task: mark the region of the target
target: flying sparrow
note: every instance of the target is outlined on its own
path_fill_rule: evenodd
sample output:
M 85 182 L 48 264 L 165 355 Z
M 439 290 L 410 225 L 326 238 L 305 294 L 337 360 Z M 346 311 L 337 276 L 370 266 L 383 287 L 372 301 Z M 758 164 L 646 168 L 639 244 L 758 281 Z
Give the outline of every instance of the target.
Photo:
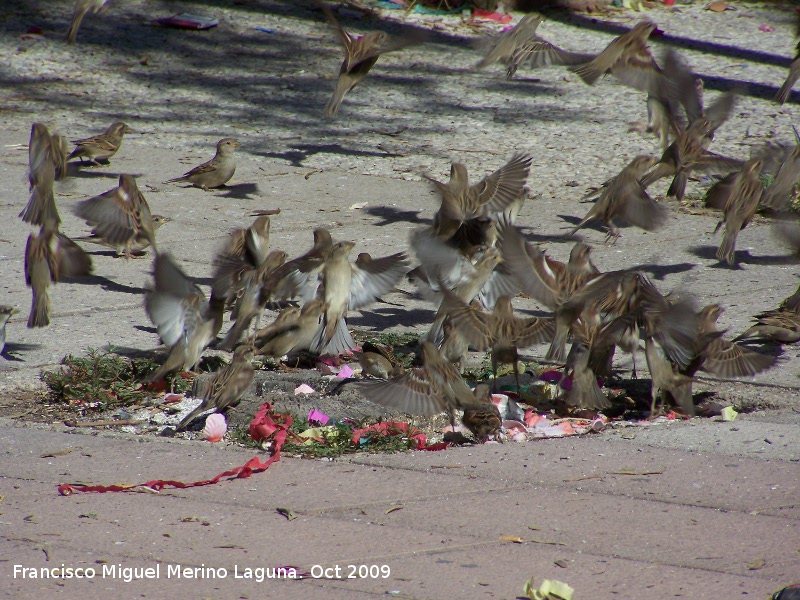
M 66 40 L 69 45 L 75 43 L 79 27 L 84 17 L 87 13 L 92 14 L 101 14 L 107 10 L 111 0 L 76 0 L 73 11 L 73 18 L 66 36 Z
M 284 309 L 272 324 L 258 331 L 255 338 L 256 354 L 279 358 L 295 350 L 302 350 L 310 348 L 319 329 L 322 317 L 326 308 L 323 302 L 319 300 L 311 300 L 305 304 L 299 312 L 293 307 Z
M 762 160 L 757 158 L 746 162 L 733 183 L 730 195 L 723 209 L 723 220 L 718 223 L 715 234 L 724 223 L 725 229 L 722 241 L 716 255 L 718 260 L 723 261 L 732 266 L 735 262 L 735 246 L 738 232 L 746 227 L 758 210 L 760 199 L 764 189 L 761 177 Z

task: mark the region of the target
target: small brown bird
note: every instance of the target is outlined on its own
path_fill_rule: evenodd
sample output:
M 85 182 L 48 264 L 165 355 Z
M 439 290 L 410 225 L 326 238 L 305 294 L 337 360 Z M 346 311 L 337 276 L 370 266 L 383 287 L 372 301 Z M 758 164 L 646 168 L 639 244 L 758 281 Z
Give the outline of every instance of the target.
M 6 305 L 0 305 L 0 354 L 4 353 L 6 342 L 6 325 L 11 316 L 19 312 L 16 308 Z
M 380 345 L 369 342 L 362 343 L 362 350 L 353 352 L 362 368 L 362 374 L 381 379 L 387 379 L 401 375 L 404 371 L 404 367 L 397 363 L 396 359 L 388 349 Z
M 29 144 L 29 179 L 31 195 L 26 206 L 19 215 L 24 222 L 42 226 L 46 223 L 58 225 L 61 221 L 56 207 L 53 189 L 54 181 L 66 177 L 66 162 L 64 146 L 67 142 L 62 137 L 50 133 L 46 126 L 40 123 L 33 123 Z
M 69 45 L 75 43 L 76 37 L 81 23 L 86 14 L 101 14 L 105 12 L 110 4 L 111 0 L 76 0 L 73 11 L 72 21 L 66 36 L 66 40 Z
M 205 191 L 223 186 L 233 177 L 236 168 L 234 154 L 235 150 L 240 147 L 240 143 L 234 138 L 223 138 L 217 143 L 215 156 L 210 160 L 192 169 L 180 177 L 168 180 L 164 183 L 187 182 Z
M 356 383 L 360 391 L 370 400 L 384 406 L 396 409 L 411 415 L 433 415 L 445 411 L 450 412 L 451 424 L 454 420 L 454 410 L 459 409 L 479 411 L 496 409 L 492 403 L 490 408 L 485 399 L 488 391 L 486 386 L 474 392 L 468 387 L 453 365 L 442 357 L 435 345 L 424 340 L 421 344 L 423 367 L 406 372 L 398 377 L 391 379 L 376 381 L 364 381 Z M 482 417 L 479 422 L 487 423 L 486 419 Z M 499 412 L 495 412 L 496 418 L 499 422 Z M 480 431 L 486 435 L 485 430 Z
M 790 66 L 788 75 L 775 97 L 775 101 L 780 104 L 784 104 L 788 98 L 792 88 L 800 77 L 800 44 L 799 42 L 796 48 L 797 52 Z M 798 26 L 797 35 L 800 36 L 800 19 L 798 19 Z
M 48 290 L 50 283 L 56 283 L 66 278 L 82 277 L 90 274 L 92 270 L 92 262 L 90 257 L 68 237 L 58 231 L 57 222 L 43 225 L 38 235 L 31 233 L 28 238 L 25 253 L 25 263 L 24 267 L 26 284 L 33 289 L 32 305 L 27 324 L 28 328 L 49 326 L 50 300 Z
M 273 274 L 286 260 L 286 252 L 275 250 L 270 252 L 264 261 L 256 268 L 246 267 L 240 279 L 239 288 L 236 292 L 236 298 L 232 313 L 234 324 L 218 347 L 224 350 L 231 350 L 239 341 L 248 329 L 252 321 L 256 318 L 256 329 L 258 329 L 258 321 L 271 295 L 274 284 Z
M 325 309 L 325 304 L 319 300 L 311 300 L 304 305 L 298 315 L 295 309 L 290 308 L 284 309 L 274 323 L 269 326 L 258 331 L 256 335 L 255 342 L 257 349 L 256 354 L 279 358 L 295 350 L 302 350 L 310 348 L 318 332 Z
M 792 344 L 800 341 L 800 286 L 795 293 L 784 300 L 778 308 L 762 312 L 754 317 L 756 324 L 740 335 L 734 338 L 734 342 L 741 340 L 766 340 L 782 344 Z
M 433 228 L 437 236 L 444 241 L 451 239 L 466 221 L 479 217 L 489 217 L 503 213 L 510 206 L 518 200 L 524 189 L 529 174 L 532 157 L 526 154 L 515 154 L 508 163 L 477 183 L 470 185 L 468 171 L 462 163 L 452 162 L 449 183 L 440 182 L 428 177 L 441 196 L 441 205 L 433 219 Z
M 333 243 L 329 230 L 320 228 L 313 231 L 314 244 L 305 254 L 286 263 L 276 272 L 277 282 L 272 296 L 276 300 L 283 301 L 297 299 L 304 304 L 317 296 L 322 274 L 322 270 L 333 248 Z
M 322 324 L 311 350 L 320 354 L 337 354 L 357 347 L 348 330 L 345 318 L 349 310 L 356 310 L 374 302 L 382 295 L 392 290 L 408 269 L 405 253 L 398 253 L 385 257 L 373 259 L 366 264 L 356 265 L 350 263 L 348 256 L 355 244 L 354 242 L 339 242 L 334 244 L 330 255 L 325 261 L 322 271 L 322 285 L 317 296 L 325 302 L 326 309 Z
M 585 64 L 572 67 L 569 70 L 579 75 L 586 84 L 593 85 L 602 75 L 611 73 L 624 84 L 635 89 L 652 93 L 658 93 L 662 82 L 662 74 L 647 45 L 647 41 L 656 27 L 655 23 L 645 20 L 636 24 L 632 29 L 612 40 L 602 52 Z
M 194 367 L 200 360 L 203 351 L 212 341 L 221 327 L 224 304 L 224 298 L 211 303 L 206 300 L 202 290 L 185 275 L 169 254 L 155 254 L 153 275 L 155 284 L 145 295 L 145 310 L 157 329 L 162 342 L 170 348 L 170 352 L 164 364 L 143 380 L 145 384 L 160 380 L 166 375 L 179 369 L 184 371 Z
M 574 53 L 566 51 L 548 42 L 536 34 L 538 27 L 546 18 L 538 13 L 527 13 L 513 29 L 493 36 L 482 44 L 488 47 L 485 57 L 475 67 L 481 69 L 501 61 L 507 68 L 507 79 L 512 79 L 519 66 L 528 60 L 533 68 L 554 65 L 576 65 L 585 63 L 592 60 L 596 55 Z
M 115 250 L 118 256 L 126 256 L 126 247 L 108 242 L 98 234 L 94 227 L 90 235 L 75 238 L 75 241 L 80 241 L 105 246 Z M 145 234 L 140 232 L 134 239 L 130 246 L 127 250 L 132 257 L 142 257 L 150 246 L 150 242 Z M 159 215 L 151 215 L 153 230 L 156 231 L 163 225 L 171 221 L 170 217 Z
M 578 321 L 577 326 L 572 328 L 575 338 L 569 353 L 565 359 L 564 375 L 569 378 L 571 385 L 568 389 L 564 389 L 564 400 L 567 406 L 581 410 L 602 410 L 611 406 L 608 396 L 603 393 L 598 383 L 597 376 L 590 365 L 590 361 L 594 339 L 593 338 L 596 329 L 587 325 L 586 321 Z
M 730 196 L 723 209 L 724 219 L 717 224 L 715 234 L 724 223 L 725 229 L 722 241 L 716 255 L 717 259 L 731 265 L 735 265 L 735 246 L 738 232 L 746 227 L 754 216 L 758 209 L 760 199 L 764 189 L 760 175 L 763 161 L 757 158 L 746 162 L 733 184 Z
M 599 197 L 584 219 L 571 230 L 570 235 L 574 234 L 585 225 L 595 219 L 603 220 L 609 230 L 606 241 L 613 237 L 615 243 L 620 234 L 613 221 L 614 217 L 618 217 L 646 231 L 653 231 L 664 225 L 666 214 L 664 207 L 655 202 L 647 193 L 640 180 L 645 173 L 657 161 L 653 156 L 641 155 L 633 159 L 618 175 L 611 179 L 601 192 Z
M 92 233 L 117 248 L 124 248 L 123 253 L 131 258 L 133 245 L 147 243 L 158 253 L 155 237 L 156 226 L 150 211 L 149 205 L 139 189 L 133 176 L 121 174 L 118 187 L 86 200 L 80 202 L 72 209 L 76 215 L 87 220 L 94 228 Z
M 89 159 L 90 163 L 100 167 L 101 161 L 108 163 L 110 158 L 116 154 L 120 147 L 123 139 L 124 134 L 129 133 L 133 131 L 129 126 L 121 122 L 115 122 L 103 134 L 76 141 L 74 141 L 76 147 L 68 157 L 68 159 L 79 158 L 82 165 L 84 162 L 84 157 Z
M 181 432 L 195 417 L 212 408 L 216 412 L 223 412 L 238 405 L 242 396 L 251 384 L 254 378 L 255 371 L 252 365 L 253 355 L 253 350 L 250 346 L 242 345 L 236 348 L 231 362 L 219 370 L 210 377 L 199 377 L 194 380 L 192 392 L 192 397 L 203 399 L 202 403 L 190 413 L 181 421 L 176 430 Z
M 317 0 L 317 4 L 335 29 L 344 48 L 345 58 L 341 66 L 334 93 L 326 105 L 323 113 L 325 118 L 332 118 L 336 116 L 345 95 L 364 79 L 382 54 L 398 50 L 413 45 L 421 43 L 424 38 L 420 35 L 402 37 L 392 36 L 383 32 L 371 32 L 361 36 L 347 32 L 340 24 L 330 9 L 321 1 Z
M 249 263 L 256 267 L 262 264 L 269 252 L 270 244 L 270 233 L 271 221 L 269 216 L 262 216 L 256 218 L 252 224 L 246 228 L 236 229 L 232 231 L 225 250 L 226 254 L 234 258 L 243 258 Z
M 475 400 L 481 404 L 477 406 L 464 407 L 461 422 L 473 435 L 478 443 L 484 443 L 489 437 L 498 433 L 502 424 L 502 419 L 498 409 L 491 399 L 491 391 L 488 385 L 484 384 L 478 384 L 473 391 L 473 395 Z
M 456 332 L 475 350 L 482 351 L 491 349 L 492 371 L 496 379 L 497 367 L 499 363 L 513 364 L 517 386 L 519 389 L 519 375 L 517 367 L 518 358 L 518 348 L 524 348 L 532 345 L 551 341 L 555 333 L 554 319 L 536 317 L 522 318 L 514 316 L 511 300 L 507 295 L 499 298 L 492 313 L 484 313 L 467 304 L 454 293 L 445 290 L 444 309 Z
M 797 187 L 800 182 L 800 142 L 785 154 L 771 184 L 765 189 L 761 199 L 761 205 L 773 210 L 783 212 L 788 211 L 792 201 L 796 194 Z

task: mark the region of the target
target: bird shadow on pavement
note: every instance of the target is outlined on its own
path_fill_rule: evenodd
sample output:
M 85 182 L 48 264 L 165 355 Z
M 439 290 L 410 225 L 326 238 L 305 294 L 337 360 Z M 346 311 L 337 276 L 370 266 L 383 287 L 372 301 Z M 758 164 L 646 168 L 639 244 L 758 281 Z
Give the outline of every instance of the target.
M 146 293 L 147 289 L 130 286 L 118 283 L 104 276 L 98 275 L 90 275 L 90 276 L 65 280 L 70 283 L 85 285 L 95 285 L 106 291 L 116 292 L 137 295 L 141 295 Z
M 666 277 L 666 276 L 690 271 L 699 265 L 695 263 L 689 263 L 685 262 L 676 264 L 662 265 L 654 263 L 650 263 L 638 266 L 637 270 L 643 271 L 649 274 L 656 280 L 663 281 Z
M 432 219 L 422 218 L 419 216 L 421 211 L 417 210 L 403 210 L 393 207 L 382 205 L 384 206 L 368 206 L 363 211 L 372 216 L 378 217 L 382 220 L 375 223 L 380 226 L 398 223 L 430 224 Z
M 0 357 L 1 357 L 10 362 L 25 362 L 25 359 L 14 355 L 16 354 L 23 353 L 44 347 L 40 344 L 30 344 L 24 343 L 6 342 L 3 352 L 0 352 Z
M 257 184 L 253 183 L 237 183 L 239 184 L 226 185 L 218 189 L 224 193 L 215 193 L 213 196 L 225 198 L 231 198 L 243 200 L 255 199 L 252 197 L 260 197 L 260 195 Z
M 369 156 L 381 158 L 385 158 L 387 153 L 381 152 L 358 150 L 343 147 L 339 144 L 323 144 L 319 145 L 309 144 L 292 145 L 287 151 L 279 153 L 277 152 L 256 152 L 255 155 L 287 161 L 293 166 L 298 167 L 303 167 L 303 161 L 314 155 L 323 153 L 350 156 Z
M 109 179 L 118 179 L 121 173 L 110 172 L 106 170 L 94 170 L 97 169 L 105 169 L 109 165 L 103 165 L 100 167 L 95 167 L 81 166 L 80 163 L 68 163 L 67 170 L 67 174 L 69 177 L 90 179 L 98 179 L 102 178 Z M 131 174 L 135 177 L 141 177 L 141 174 Z
M 751 255 L 749 250 L 737 250 L 735 253 L 735 265 L 730 266 L 723 262 L 718 262 L 708 267 L 715 268 L 740 269 L 740 263 L 751 265 L 774 266 L 784 265 L 789 266 L 798 264 L 796 256 L 790 254 L 782 255 L 773 255 L 755 256 Z M 711 260 L 716 260 L 717 246 L 693 246 L 688 249 L 690 253 L 701 258 Z
M 387 327 L 387 320 L 393 325 L 414 326 L 432 323 L 434 313 L 432 310 L 420 309 L 408 309 L 401 307 L 395 307 L 387 306 L 373 310 L 361 310 L 360 316 L 356 315 L 351 315 L 347 317 L 348 324 L 362 328 L 373 328 L 381 332 Z

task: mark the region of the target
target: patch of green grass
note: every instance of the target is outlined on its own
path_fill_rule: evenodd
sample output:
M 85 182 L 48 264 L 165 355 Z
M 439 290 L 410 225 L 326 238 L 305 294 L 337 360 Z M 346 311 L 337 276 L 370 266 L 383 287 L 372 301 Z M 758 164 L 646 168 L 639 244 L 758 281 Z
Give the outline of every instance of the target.
M 110 353 L 89 349 L 87 357 L 65 356 L 60 371 L 42 371 L 41 379 L 47 385 L 55 399 L 72 405 L 78 405 L 82 408 L 88 406 L 101 410 L 111 407 L 125 406 L 138 403 L 153 393 L 141 387 L 140 380 L 159 367 L 159 363 L 147 358 L 129 358 Z M 167 382 L 167 386 L 173 385 L 176 393 L 184 392 L 192 386 L 191 381 L 178 376 Z
M 405 347 L 414 348 L 418 346 L 419 342 L 419 334 L 411 332 L 413 333 L 385 333 L 379 334 L 368 340 L 384 345 L 389 345 L 395 348 Z

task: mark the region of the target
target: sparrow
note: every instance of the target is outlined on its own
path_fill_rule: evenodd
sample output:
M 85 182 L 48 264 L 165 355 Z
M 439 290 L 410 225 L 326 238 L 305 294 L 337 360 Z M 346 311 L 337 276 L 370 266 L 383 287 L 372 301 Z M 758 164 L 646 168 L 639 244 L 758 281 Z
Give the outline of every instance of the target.
M 334 244 L 329 256 L 325 261 L 322 271 L 322 285 L 318 292 L 318 298 L 324 301 L 326 308 L 322 323 L 311 350 L 320 354 L 337 354 L 357 347 L 347 328 L 345 318 L 349 310 L 356 310 L 374 302 L 383 294 L 391 291 L 403 276 L 408 268 L 405 253 L 399 253 L 371 260 L 368 265 L 357 266 L 350 263 L 347 257 L 356 243 L 347 241 Z
M 6 341 L 6 325 L 11 316 L 19 312 L 16 308 L 6 305 L 0 305 L 0 356 L 4 352 Z
M 592 85 L 603 75 L 611 73 L 624 84 L 641 91 L 658 93 L 662 78 L 661 70 L 656 63 L 646 42 L 657 26 L 653 23 L 644 19 L 627 32 L 611 41 L 603 51 L 585 64 L 573 66 L 569 70 L 579 75 L 586 84 Z
M 486 55 L 475 67 L 481 69 L 499 62 L 507 66 L 507 79 L 511 80 L 519 66 L 526 61 L 530 61 L 532 67 L 538 67 L 556 65 L 576 65 L 588 62 L 593 59 L 595 55 L 573 53 L 564 50 L 548 42 L 536 34 L 538 27 L 546 18 L 538 13 L 527 13 L 513 29 L 497 34 L 484 43 L 488 48 Z
M 485 386 L 474 392 L 468 387 L 453 365 L 442 357 L 435 345 L 423 340 L 421 347 L 423 367 L 408 371 L 395 378 L 375 381 L 362 381 L 355 384 L 365 397 L 374 402 L 383 406 L 396 409 L 411 415 L 433 415 L 446 411 L 450 413 L 451 424 L 454 420 L 454 411 L 458 409 L 479 411 L 497 409 L 493 404 L 489 405 L 485 400 L 488 390 Z M 499 411 L 494 415 L 499 422 Z M 481 418 L 481 422 L 486 422 L 486 418 Z
M 295 350 L 304 350 L 310 348 L 318 331 L 326 306 L 321 300 L 311 300 L 305 304 L 299 312 L 293 307 L 285 308 L 272 324 L 258 331 L 255 338 L 256 354 L 279 358 Z
M 56 207 L 53 189 L 55 179 L 63 179 L 66 175 L 66 166 L 64 150 L 65 140 L 59 136 L 51 134 L 45 125 L 37 122 L 32 125 L 29 146 L 29 179 L 31 195 L 26 206 L 19 215 L 24 222 L 41 226 L 47 223 L 60 224 L 61 220 Z
M 445 290 L 444 309 L 456 332 L 475 350 L 482 351 L 491 349 L 492 370 L 496 382 L 497 364 L 502 363 L 512 363 L 518 389 L 519 387 L 519 375 L 517 367 L 518 358 L 518 348 L 524 348 L 535 344 L 552 341 L 555 331 L 553 318 L 544 318 L 536 317 L 522 318 L 514 316 L 511 300 L 507 295 L 499 298 L 492 313 L 484 313 L 472 307 L 450 291 Z
M 272 275 L 277 268 L 284 264 L 287 256 L 285 252 L 276 250 L 270 252 L 262 264 L 255 268 L 245 267 L 244 272 L 241 277 L 232 314 L 234 324 L 218 347 L 224 350 L 231 350 L 240 340 L 249 327 L 253 319 L 256 318 L 256 329 L 258 329 L 258 321 L 269 299 L 273 285 Z
M 215 156 L 210 160 L 192 169 L 180 177 L 168 180 L 164 183 L 189 182 L 194 186 L 205 191 L 223 186 L 233 177 L 236 168 L 234 154 L 235 150 L 240 147 L 240 143 L 234 138 L 224 138 L 217 143 Z
M 391 36 L 383 32 L 371 32 L 361 36 L 347 32 L 340 24 L 330 9 L 322 1 L 317 0 L 317 4 L 335 29 L 344 48 L 345 58 L 341 66 L 335 89 L 332 96 L 326 105 L 323 114 L 326 119 L 335 118 L 345 95 L 364 79 L 382 54 L 398 50 L 413 45 L 421 43 L 424 39 L 421 35 L 403 37 Z
M 90 235 L 74 238 L 78 241 L 102 245 L 114 249 L 119 257 L 125 255 L 124 246 L 113 244 L 107 241 L 98 234 L 94 227 Z M 150 242 L 145 235 L 140 233 L 134 239 L 128 250 L 132 256 L 142 256 L 150 246 Z M 151 215 L 152 223 L 154 232 L 158 230 L 162 225 L 171 221 L 170 217 L 159 215 Z
M 757 323 L 740 335 L 734 338 L 734 342 L 742 340 L 767 340 L 782 344 L 793 344 L 800 340 L 800 286 L 795 293 L 784 300 L 778 308 L 760 313 L 753 318 Z
M 433 219 L 433 228 L 437 236 L 444 241 L 451 239 L 462 226 L 466 222 L 477 217 L 489 217 L 502 213 L 520 198 L 529 174 L 532 157 L 527 154 L 515 154 L 508 163 L 477 183 L 470 185 L 467 169 L 462 163 L 452 162 L 449 183 L 440 182 L 427 176 L 441 196 L 441 205 Z
M 352 351 L 362 368 L 362 374 L 381 379 L 387 379 L 401 375 L 404 371 L 404 367 L 398 363 L 396 359 L 393 355 L 387 348 L 371 342 L 364 342 L 361 351 Z
M 101 161 L 108 163 L 109 159 L 116 154 L 120 147 L 123 139 L 124 134 L 129 133 L 133 131 L 129 126 L 121 122 L 115 122 L 103 134 L 76 141 L 74 141 L 76 147 L 68 157 L 68 159 L 79 158 L 82 165 L 84 161 L 84 157 L 89 159 L 90 164 L 99 166 Z
M 616 216 L 646 231 L 653 231 L 664 225 L 666 217 L 666 210 L 652 199 L 647 193 L 640 180 L 647 170 L 657 162 L 653 156 L 641 155 L 635 158 L 616 176 L 610 180 L 601 192 L 595 203 L 581 222 L 570 231 L 571 236 L 585 225 L 595 219 L 603 220 L 609 230 L 606 240 L 613 237 L 615 242 L 621 234 L 612 221 Z
M 775 101 L 782 105 L 785 103 L 788 98 L 792 88 L 800 77 L 800 43 L 798 43 L 796 50 L 797 50 L 797 54 L 790 65 L 789 74 L 777 93 L 775 97 Z M 797 35 L 800 36 L 800 21 L 799 19 Z
M 517 280 L 524 292 L 558 315 L 574 295 L 593 281 L 602 277 L 590 257 L 592 247 L 582 243 L 576 244 L 571 251 L 569 261 L 566 265 L 547 256 L 535 246 L 526 242 L 516 227 L 506 227 L 501 231 L 500 248 L 507 267 Z M 547 357 L 562 363 L 565 359 L 566 343 L 571 325 L 580 311 L 574 314 L 570 310 L 568 318 L 557 320 L 555 334 Z
M 144 384 L 151 383 L 178 369 L 184 371 L 194 367 L 200 361 L 202 353 L 214 338 L 221 327 L 225 299 L 208 302 L 201 289 L 186 276 L 169 254 L 155 254 L 153 271 L 154 286 L 147 291 L 144 304 L 146 312 L 157 329 L 162 342 L 171 349 L 164 364 L 143 380 Z
M 253 355 L 253 350 L 250 346 L 240 345 L 235 350 L 231 362 L 217 371 L 211 377 L 197 378 L 193 382 L 192 397 L 203 399 L 202 403 L 190 413 L 181 421 L 176 430 L 181 432 L 195 417 L 212 408 L 216 412 L 224 412 L 238 405 L 242 396 L 251 384 L 254 378 L 255 371 L 252 365 Z
M 602 410 L 610 407 L 611 403 L 598 384 L 597 376 L 589 365 L 592 348 L 592 335 L 593 328 L 588 328 L 574 327 L 575 339 L 565 362 L 564 375 L 572 382 L 569 389 L 562 388 L 564 392 L 564 400 L 567 406 L 580 410 Z
M 489 386 L 485 384 L 478 384 L 473 391 L 473 396 L 478 405 L 469 406 L 464 408 L 461 420 L 462 424 L 471 432 L 478 443 L 485 443 L 491 435 L 495 435 L 499 432 L 502 425 L 502 418 L 497 407 L 491 400 L 491 392 Z
M 269 253 L 271 220 L 268 216 L 258 216 L 251 225 L 246 228 L 235 229 L 231 233 L 225 249 L 226 254 L 234 258 L 243 258 L 254 267 L 261 265 Z
M 761 199 L 761 205 L 776 211 L 785 212 L 789 210 L 792 200 L 795 196 L 797 187 L 800 182 L 800 142 L 792 148 L 786 152 L 770 185 L 765 189 Z
M 314 244 L 305 254 L 286 263 L 276 271 L 276 283 L 273 292 L 273 299 L 280 301 L 299 299 L 303 304 L 316 297 L 319 287 L 325 262 L 330 255 L 333 247 L 332 239 L 328 230 L 320 228 L 313 231 Z
M 39 234 L 30 234 L 26 244 L 24 268 L 26 285 L 32 288 L 32 305 L 27 324 L 29 328 L 49 326 L 50 300 L 48 290 L 50 283 L 56 283 L 66 278 L 84 277 L 92 272 L 92 259 L 72 240 L 58 231 L 58 224 L 54 221 L 41 226 Z
M 75 43 L 76 37 L 81 23 L 86 14 L 101 14 L 105 12 L 110 4 L 111 0 L 76 0 L 73 10 L 73 14 L 72 21 L 66 36 L 66 40 L 69 45 Z
M 459 281 L 451 290 L 453 294 L 465 303 L 470 304 L 488 284 L 496 268 L 502 260 L 501 252 L 496 248 L 489 248 L 474 265 L 474 269 Z M 441 302 L 431 327 L 424 338 L 437 344 L 442 344 L 442 327 L 447 317 L 447 307 Z M 510 294 L 516 295 L 518 291 L 517 286 L 513 286 L 515 280 L 511 279 L 505 282 L 512 286 Z M 448 286 L 440 281 L 437 289 L 443 294 Z M 491 304 L 495 307 L 496 298 L 492 298 Z
M 761 177 L 762 160 L 757 158 L 748 160 L 744 165 L 733 183 L 730 195 L 723 210 L 723 219 L 718 224 L 715 230 L 715 234 L 724 223 L 725 229 L 722 241 L 716 255 L 717 259 L 731 265 L 735 265 L 735 245 L 738 232 L 746 227 L 758 210 L 760 199 L 764 189 Z
M 149 205 L 139 189 L 133 176 L 121 174 L 118 187 L 76 204 L 72 212 L 94 226 L 92 233 L 114 247 L 123 248 L 123 253 L 130 258 L 134 246 L 146 243 L 153 247 L 154 252 L 158 252 L 155 237 L 156 226 L 150 211 Z
M 715 132 L 730 116 L 736 97 L 734 93 L 726 93 L 719 97 L 716 102 L 693 120 L 684 128 L 674 127 L 676 138 L 666 149 L 653 169 L 640 179 L 645 188 L 663 177 L 672 176 L 673 180 L 666 195 L 675 197 L 679 200 L 683 199 L 689 174 L 694 171 L 700 171 L 708 173 L 725 173 L 741 168 L 743 162 L 716 154 L 707 150 Z

